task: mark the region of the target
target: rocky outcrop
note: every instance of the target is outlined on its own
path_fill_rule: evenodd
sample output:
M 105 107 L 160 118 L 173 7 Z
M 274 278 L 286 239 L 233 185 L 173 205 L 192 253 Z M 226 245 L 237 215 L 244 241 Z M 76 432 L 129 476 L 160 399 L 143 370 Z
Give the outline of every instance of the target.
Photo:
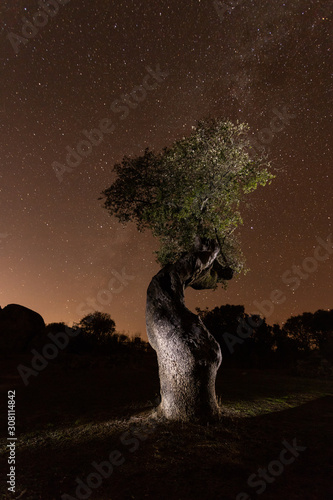
M 148 288 L 147 295 L 146 321 L 148 338 L 150 343 L 157 353 L 160 380 L 161 402 L 157 410 L 158 414 L 170 420 L 211 421 L 218 419 L 220 412 L 216 399 L 215 390 L 215 382 L 217 371 L 222 361 L 221 348 L 206 328 L 199 317 L 186 308 L 184 300 L 184 290 L 188 286 L 195 288 L 211 288 L 216 281 L 217 275 L 222 276 L 222 269 L 218 269 L 218 274 L 214 264 L 219 253 L 219 245 L 213 241 L 204 243 L 198 240 L 194 251 L 183 256 L 176 263 L 165 266 L 152 280 Z M 232 269 L 226 267 L 225 274 L 225 279 L 230 279 L 232 275 Z
M 0 345 L 1 353 L 24 352 L 28 349 L 32 341 L 43 333 L 45 329 L 45 324 L 41 315 L 34 311 L 21 305 L 14 304 L 10 304 L 2 309 L 0 306 Z

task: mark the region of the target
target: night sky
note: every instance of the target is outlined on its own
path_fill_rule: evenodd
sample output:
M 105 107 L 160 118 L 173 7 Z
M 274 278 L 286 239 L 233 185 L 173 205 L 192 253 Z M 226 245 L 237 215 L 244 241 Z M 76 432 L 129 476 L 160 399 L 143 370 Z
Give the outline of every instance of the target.
M 292 315 L 332 308 L 332 255 L 329 248 L 316 248 L 331 235 L 332 197 L 330 115 L 332 96 L 330 45 L 330 2 L 311 0 L 231 0 L 227 3 L 200 0 L 122 1 L 53 0 L 41 10 L 42 0 L 1 0 L 1 86 L 0 255 L 1 263 L 0 306 L 15 303 L 27 306 L 42 314 L 46 322 L 61 321 L 71 324 L 95 309 L 109 313 L 116 323 L 118 330 L 145 335 L 145 295 L 150 279 L 159 269 L 153 252 L 159 246 L 149 233 L 138 233 L 134 224 L 124 227 L 109 216 L 98 197 L 114 180 L 113 165 L 125 156 L 139 155 L 147 146 L 156 151 L 190 133 L 197 120 L 211 115 L 250 123 L 256 148 L 269 152 L 276 178 L 271 185 L 259 189 L 246 198 L 243 208 L 244 225 L 238 230 L 250 272 L 231 280 L 228 290 L 187 292 L 187 304 L 191 309 L 243 303 L 248 313 L 259 311 L 256 302 L 268 301 L 273 291 L 278 289 L 279 304 L 266 304 L 267 323 L 282 322 Z M 107 126 L 109 131 L 89 136 L 90 130 Z

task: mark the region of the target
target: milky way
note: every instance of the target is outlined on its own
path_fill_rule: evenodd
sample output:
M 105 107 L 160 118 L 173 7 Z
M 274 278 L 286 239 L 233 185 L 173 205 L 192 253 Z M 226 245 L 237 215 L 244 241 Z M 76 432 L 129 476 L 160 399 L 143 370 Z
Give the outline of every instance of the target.
M 283 321 L 292 314 L 332 308 L 331 275 L 333 257 L 326 242 L 331 232 L 331 163 L 330 106 L 332 102 L 329 24 L 331 16 L 330 2 L 303 0 L 294 1 L 236 0 L 225 2 L 194 0 L 99 2 L 80 0 L 36 1 L 2 0 L 1 5 L 1 40 L 2 88 L 0 104 L 1 129 L 0 240 L 1 277 L 0 304 L 17 303 L 30 307 L 42 314 L 46 322 L 64 321 L 70 324 L 96 308 L 111 314 L 119 330 L 145 335 L 145 293 L 151 277 L 159 269 L 153 253 L 158 244 L 149 233 L 138 233 L 134 226 L 123 227 L 107 215 L 98 196 L 114 181 L 113 165 L 125 156 L 139 155 L 147 146 L 157 151 L 190 132 L 197 120 L 207 116 L 218 116 L 250 123 L 254 147 L 269 154 L 276 178 L 270 186 L 259 189 L 244 200 L 243 213 L 244 225 L 238 230 L 250 272 L 231 281 L 228 290 L 186 293 L 189 308 L 244 303 L 247 312 L 257 312 L 259 304 L 270 323 Z

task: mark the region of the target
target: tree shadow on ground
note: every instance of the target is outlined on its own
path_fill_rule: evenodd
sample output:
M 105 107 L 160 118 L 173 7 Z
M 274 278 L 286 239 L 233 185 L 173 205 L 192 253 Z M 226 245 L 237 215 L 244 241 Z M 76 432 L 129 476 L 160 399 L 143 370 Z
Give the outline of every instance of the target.
M 108 460 L 112 451 L 118 450 L 124 459 L 124 463 L 115 467 L 110 477 L 102 479 L 98 488 L 92 488 L 88 496 L 82 497 L 101 500 L 154 499 L 200 500 L 208 498 L 235 499 L 240 492 L 247 492 L 250 498 L 257 498 L 256 488 L 247 486 L 248 476 L 257 473 L 259 467 L 266 468 L 274 460 L 278 460 L 285 439 L 291 446 L 295 439 L 298 446 L 306 447 L 292 463 L 284 466 L 284 470 L 266 488 L 269 499 L 276 500 L 284 497 L 290 500 L 323 500 L 331 498 L 332 430 L 333 396 L 326 396 L 287 410 L 269 413 L 261 416 L 246 418 L 225 416 L 219 424 L 211 426 L 154 423 L 145 416 L 111 420 L 93 425 L 72 426 L 58 433 L 54 431 L 26 443 L 20 452 L 18 448 L 17 477 L 18 490 L 27 489 L 24 499 L 29 500 L 41 499 L 46 500 L 59 499 L 64 492 L 75 498 L 76 478 L 80 478 L 86 485 L 89 474 L 96 471 L 92 463 Z

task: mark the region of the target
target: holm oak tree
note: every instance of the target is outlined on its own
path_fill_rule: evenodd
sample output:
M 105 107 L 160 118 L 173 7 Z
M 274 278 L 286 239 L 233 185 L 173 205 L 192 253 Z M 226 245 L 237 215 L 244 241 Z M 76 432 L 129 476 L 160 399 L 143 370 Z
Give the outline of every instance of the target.
M 163 269 L 152 279 L 147 292 L 146 324 L 149 342 L 157 353 L 161 390 L 161 402 L 157 410 L 160 415 L 173 420 L 192 420 L 207 421 L 219 418 L 220 412 L 215 397 L 215 380 L 217 371 L 221 363 L 221 351 L 219 345 L 205 327 L 199 317 L 186 308 L 184 300 L 184 289 L 189 286 L 198 289 L 216 288 L 220 284 L 226 287 L 226 281 L 244 268 L 244 259 L 234 231 L 242 223 L 241 204 L 245 195 L 252 192 L 260 185 L 265 186 L 274 176 L 269 172 L 270 165 L 266 156 L 255 154 L 247 138 L 248 125 L 208 117 L 197 123 L 188 136 L 176 141 L 157 154 L 147 148 L 142 156 L 131 158 L 125 156 L 120 164 L 114 166 L 116 178 L 112 185 L 101 193 L 105 208 L 122 223 L 135 222 L 139 231 L 149 229 L 160 242 L 157 258 Z

